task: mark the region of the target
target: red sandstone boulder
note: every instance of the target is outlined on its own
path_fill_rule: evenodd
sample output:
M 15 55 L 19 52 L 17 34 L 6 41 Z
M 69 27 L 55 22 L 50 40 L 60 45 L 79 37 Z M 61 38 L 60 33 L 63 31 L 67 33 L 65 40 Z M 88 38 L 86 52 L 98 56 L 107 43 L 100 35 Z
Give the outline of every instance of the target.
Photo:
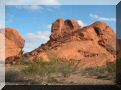
M 21 55 L 22 55 L 23 51 L 22 50 L 24 46 L 25 41 L 15 29 L 9 28 L 5 28 L 5 53 L 6 63 L 12 63 L 12 60 L 14 60 Z

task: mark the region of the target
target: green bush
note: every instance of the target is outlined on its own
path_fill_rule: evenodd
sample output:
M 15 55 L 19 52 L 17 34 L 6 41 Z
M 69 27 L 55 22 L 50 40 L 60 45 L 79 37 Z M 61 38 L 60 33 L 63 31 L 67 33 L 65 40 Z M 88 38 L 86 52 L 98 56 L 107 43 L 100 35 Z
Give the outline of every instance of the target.
M 84 73 L 87 73 L 91 76 L 97 76 L 97 78 L 104 79 L 115 79 L 116 68 L 116 64 L 114 63 L 108 62 L 106 65 L 98 67 L 92 68 L 86 68 Z
M 23 68 L 22 71 L 25 75 L 33 77 L 37 78 L 35 77 L 37 77 L 42 79 L 42 83 L 45 78 L 48 79 L 45 81 L 49 82 L 53 82 L 51 81 L 55 82 L 56 80 L 50 76 L 55 75 L 55 76 L 59 75 L 62 75 L 63 77 L 67 77 L 74 71 L 76 70 L 73 70 L 73 66 L 69 61 L 65 60 L 63 60 L 63 61 L 56 58 L 53 59 L 49 62 L 45 62 L 40 58 L 36 57 L 38 58 L 36 58 L 33 60 L 37 62 L 34 64 L 28 64 L 27 67 Z
M 105 68 L 106 68 L 106 71 L 110 72 L 108 73 L 116 72 L 116 64 L 110 62 L 108 63 L 107 64 Z

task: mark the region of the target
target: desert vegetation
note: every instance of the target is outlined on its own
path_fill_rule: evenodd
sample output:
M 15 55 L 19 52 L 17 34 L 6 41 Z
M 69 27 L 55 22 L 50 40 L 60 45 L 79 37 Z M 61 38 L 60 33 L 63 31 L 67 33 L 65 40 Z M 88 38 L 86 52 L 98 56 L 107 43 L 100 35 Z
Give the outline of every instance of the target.
M 31 79 L 36 81 L 35 82 L 43 84 L 44 82 L 47 83 L 53 82 L 53 83 L 57 81 L 57 80 L 53 78 L 56 77 L 60 75 L 60 76 L 65 77 L 69 77 L 72 72 L 74 72 L 73 66 L 72 63 L 71 63 L 68 61 L 67 60 L 63 61 L 59 61 L 59 60 L 55 58 L 50 62 L 45 62 L 41 59 L 43 58 L 41 58 L 36 57 L 32 60 L 35 61 L 34 64 L 30 64 L 30 63 L 25 65 L 25 63 L 24 65 L 22 61 L 21 63 L 21 59 L 20 57 L 19 64 L 20 65 L 13 65 L 12 64 L 11 69 L 17 68 L 15 70 L 9 71 L 6 72 L 6 82 L 9 81 L 15 81 L 13 80 L 17 81 L 17 79 L 23 80 L 24 78 L 25 80 L 24 76 L 26 77 L 27 75 L 27 79 Z M 22 74 L 22 77 L 19 76 Z M 27 81 L 26 79 L 25 81 Z
M 86 72 L 91 76 L 96 76 L 96 78 L 108 80 L 115 80 L 116 72 L 116 64 L 109 62 L 110 63 L 106 63 L 108 64 L 100 67 L 90 68 L 86 68 L 85 71 Z
M 54 84 L 81 84 L 82 82 L 87 83 L 89 82 L 84 81 L 80 81 L 82 77 L 83 78 L 93 79 L 97 80 L 97 84 L 99 82 L 105 83 L 105 81 L 109 83 L 109 80 L 111 84 L 113 80 L 114 82 L 115 80 L 115 64 L 113 63 L 107 63 L 107 65 L 106 66 L 91 68 L 87 68 L 83 69 L 79 67 L 75 67 L 74 63 L 71 62 L 67 60 L 61 60 L 57 58 L 53 58 L 50 62 L 47 62 L 43 61 L 41 57 L 36 57 L 34 58 L 32 63 L 24 64 L 21 59 L 23 59 L 23 57 L 22 56 L 19 60 L 19 61 L 18 65 L 16 65 L 6 66 L 6 83 L 11 84 L 11 83 L 22 84 L 40 84 L 44 85 L 49 84 L 49 85 Z M 75 81 L 73 81 L 73 79 L 75 76 Z M 71 78 L 70 80 L 69 82 L 69 78 Z M 94 83 L 90 81 L 91 82 L 92 84 Z M 77 79 L 80 78 L 80 80 Z

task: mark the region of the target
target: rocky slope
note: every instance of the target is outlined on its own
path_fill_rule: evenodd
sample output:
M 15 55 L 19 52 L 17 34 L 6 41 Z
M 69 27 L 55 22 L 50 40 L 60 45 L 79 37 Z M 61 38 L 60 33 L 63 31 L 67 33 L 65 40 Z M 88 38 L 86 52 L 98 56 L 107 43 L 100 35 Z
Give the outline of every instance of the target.
M 21 54 L 22 56 L 23 51 L 22 50 L 24 46 L 25 41 L 15 29 L 9 28 L 5 28 L 5 53 L 6 63 L 14 63 L 14 60 L 20 56 Z
M 42 44 L 41 46 L 34 50 L 28 53 L 24 54 L 24 57 L 28 57 L 29 56 L 34 57 L 39 56 L 37 57 L 42 57 L 44 61 L 49 61 L 51 57 L 56 57 L 61 59 L 66 60 L 74 61 L 78 66 L 85 67 L 92 67 L 105 65 L 108 62 L 115 62 L 116 60 L 116 34 L 112 29 L 112 28 L 105 23 L 103 22 L 96 22 L 88 26 L 82 28 L 75 20 L 70 20 L 58 19 L 52 24 L 51 31 L 50 39 L 46 44 Z

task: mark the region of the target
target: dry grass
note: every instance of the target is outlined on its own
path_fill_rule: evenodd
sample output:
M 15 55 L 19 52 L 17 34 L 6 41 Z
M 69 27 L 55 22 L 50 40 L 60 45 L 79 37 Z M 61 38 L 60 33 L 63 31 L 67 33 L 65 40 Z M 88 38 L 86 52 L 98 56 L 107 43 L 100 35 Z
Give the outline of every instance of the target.
M 56 58 L 52 58 L 51 62 L 43 62 L 42 58 L 39 58 L 37 57 L 33 59 L 34 63 L 32 65 L 31 63 L 27 64 L 23 64 L 13 65 L 9 66 L 9 69 L 7 66 L 6 75 L 6 82 L 12 82 L 17 83 L 17 82 L 25 84 L 43 84 L 41 85 L 50 84 L 67 84 L 67 82 L 72 84 L 74 84 L 70 82 L 75 82 L 79 84 L 82 82 L 89 83 L 86 81 L 81 81 L 81 80 L 85 80 L 83 76 L 86 76 L 86 78 L 90 78 L 90 80 L 92 80 L 96 82 L 100 80 L 102 80 L 101 82 L 103 83 L 103 79 L 105 83 L 105 80 L 114 80 L 115 78 L 115 64 L 111 63 L 109 63 L 105 66 L 101 67 L 91 68 L 82 69 L 78 68 L 73 68 L 75 67 L 74 64 L 73 64 L 66 60 L 61 61 L 61 60 Z M 93 76 L 96 76 L 96 78 L 93 78 Z M 72 78 L 72 80 L 69 79 Z M 78 81 L 73 81 L 76 80 Z M 80 80 L 78 80 L 79 78 Z M 77 77 L 74 77 L 75 76 Z
M 6 73 L 6 82 L 11 82 L 12 80 L 12 82 L 24 80 L 25 78 L 23 77 L 27 77 L 27 80 L 34 80 L 34 82 L 38 82 L 35 84 L 41 83 L 39 84 L 50 83 L 57 83 L 57 80 L 55 79 L 54 78 L 60 75 L 62 76 L 60 77 L 69 77 L 72 72 L 76 70 L 73 70 L 73 65 L 68 61 L 67 60 L 61 61 L 57 59 L 56 58 L 51 60 L 51 62 L 43 62 L 42 58 L 39 58 L 37 57 L 32 60 L 37 62 L 34 62 L 34 64 L 27 64 L 22 66 L 24 66 L 23 68 L 19 68 L 20 71 L 17 70 L 11 71 L 8 70 Z M 13 65 L 14 68 L 18 68 L 17 65 Z
M 107 65 L 101 67 L 91 68 L 87 68 L 85 69 L 85 73 L 87 73 L 91 76 L 95 76 L 100 79 L 114 80 L 115 80 L 116 76 L 115 74 L 116 72 L 116 64 L 112 63 L 107 63 Z

